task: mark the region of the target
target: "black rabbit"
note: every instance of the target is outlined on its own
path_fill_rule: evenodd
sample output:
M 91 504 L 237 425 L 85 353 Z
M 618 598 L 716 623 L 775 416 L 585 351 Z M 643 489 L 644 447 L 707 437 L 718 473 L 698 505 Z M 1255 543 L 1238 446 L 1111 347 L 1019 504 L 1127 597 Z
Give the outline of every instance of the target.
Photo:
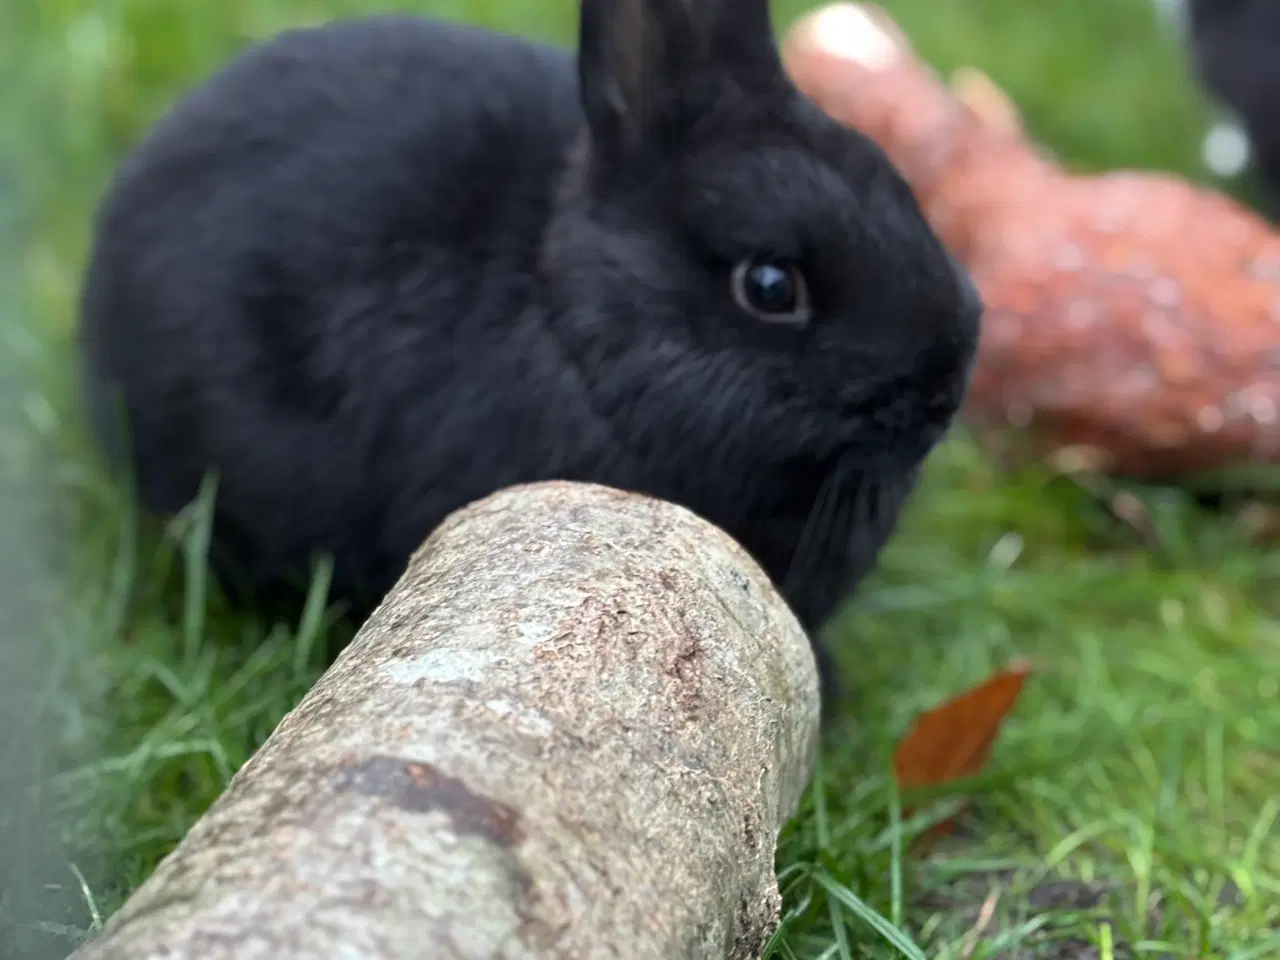
M 767 0 L 583 0 L 578 59 L 554 48 L 465 26 L 390 15 L 289 32 L 243 54 L 174 109 L 122 167 L 99 215 L 83 304 L 82 340 L 89 403 L 101 442 L 131 469 L 146 508 L 165 514 L 191 501 L 206 469 L 217 473 L 215 570 L 255 591 L 302 585 L 317 553 L 334 556 L 333 592 L 362 617 L 400 575 L 411 552 L 448 513 L 504 485 L 549 478 L 579 478 L 683 503 L 736 537 L 774 578 L 806 627 L 814 631 L 873 564 L 927 455 L 958 411 L 975 351 L 981 304 L 971 283 L 928 227 L 912 194 L 876 145 L 830 120 L 786 79 L 771 30 Z M 127 425 L 129 446 L 117 443 L 116 423 Z
M 1197 73 L 1210 92 L 1237 114 L 1250 140 L 1256 174 L 1265 192 L 1264 205 L 1271 218 L 1280 217 L 1280 0 L 1188 0 L 1187 13 L 1191 48 Z

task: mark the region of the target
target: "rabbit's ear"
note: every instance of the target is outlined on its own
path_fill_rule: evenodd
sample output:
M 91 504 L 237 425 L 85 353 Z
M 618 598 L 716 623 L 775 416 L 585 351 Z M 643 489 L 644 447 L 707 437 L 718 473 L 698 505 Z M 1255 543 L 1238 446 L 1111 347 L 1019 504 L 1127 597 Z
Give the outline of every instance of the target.
M 708 86 L 706 81 L 719 75 L 750 91 L 764 91 L 785 77 L 771 28 L 768 0 L 582 0 L 579 38 L 578 71 L 583 105 L 594 139 L 601 145 L 623 148 L 629 144 L 651 144 L 693 119 L 690 107 Z
M 750 92 L 761 93 L 782 86 L 790 90 L 771 24 L 769 0 L 693 0 L 693 6 L 701 9 L 704 31 L 710 48 L 712 63 L 732 74 L 737 84 Z

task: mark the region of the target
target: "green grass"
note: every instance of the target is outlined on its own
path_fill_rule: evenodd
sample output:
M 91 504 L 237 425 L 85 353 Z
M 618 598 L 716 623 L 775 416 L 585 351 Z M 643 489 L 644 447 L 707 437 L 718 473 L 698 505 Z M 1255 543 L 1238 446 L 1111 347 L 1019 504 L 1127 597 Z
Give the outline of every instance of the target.
M 817 781 L 782 841 L 779 864 L 788 913 L 772 954 L 778 958 L 1061 956 L 1280 957 L 1280 554 L 1249 546 L 1226 520 L 1202 513 L 1176 491 L 1142 490 L 1162 535 L 1155 549 L 1113 524 L 1082 491 L 1035 470 L 1002 477 L 959 434 L 931 463 L 926 484 L 878 573 L 831 631 L 859 697 L 847 715 L 836 717 Z M 75 862 L 30 881 L 57 904 L 21 916 L 19 933 L 66 943 L 110 913 L 176 841 L 321 671 L 327 648 L 349 631 L 314 604 L 296 623 L 275 623 L 226 610 L 203 576 L 204 511 L 199 506 L 161 530 L 139 520 L 124 493 L 104 483 L 71 402 L 70 340 L 91 209 L 114 163 L 175 96 L 246 41 L 290 24 L 389 5 L 364 0 L 45 0 L 2 5 L 0 23 L 0 150 L 25 199 L 15 292 L 3 305 L 18 317 L 9 340 L 39 375 L 15 405 L 23 443 L 5 433 L 5 460 L 47 499 L 58 536 L 55 611 L 27 636 L 56 662 L 29 702 L 57 775 L 40 795 Z M 1207 116 L 1171 37 L 1159 31 L 1144 0 L 899 0 L 887 4 L 937 66 L 981 65 L 1022 104 L 1031 130 L 1074 166 L 1160 166 L 1203 178 L 1197 152 Z M 1040 663 L 982 776 L 932 801 L 905 821 L 886 770 L 893 743 L 917 715 L 1018 655 Z M 572 5 L 564 0 L 425 0 L 418 7 L 549 37 L 570 37 Z M 907 854 L 912 838 L 967 798 L 962 831 L 926 859 Z M 803 5 L 780 5 L 783 22 Z

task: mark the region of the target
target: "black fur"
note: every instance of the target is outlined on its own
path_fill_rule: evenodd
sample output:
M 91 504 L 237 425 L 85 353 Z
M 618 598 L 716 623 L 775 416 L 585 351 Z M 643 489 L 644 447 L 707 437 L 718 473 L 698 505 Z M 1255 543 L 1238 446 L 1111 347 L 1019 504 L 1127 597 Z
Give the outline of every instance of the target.
M 906 185 L 872 142 L 833 123 L 784 79 L 763 0 L 585 0 L 579 56 L 463 26 L 390 15 L 287 33 L 247 52 L 182 101 L 124 164 L 101 209 L 82 309 L 88 399 L 102 442 L 111 451 L 117 396 L 132 440 L 128 460 L 147 508 L 167 514 L 190 502 L 206 469 L 217 471 L 217 572 L 258 592 L 303 582 L 318 551 L 336 557 L 334 591 L 362 617 L 399 576 L 410 553 L 450 511 L 508 484 L 556 477 L 595 481 L 683 503 L 735 536 L 775 578 L 806 627 L 815 630 L 873 564 L 927 455 L 957 412 L 975 350 L 980 306 L 974 289 L 931 232 Z M 758 321 L 734 304 L 729 277 L 735 262 L 760 252 L 799 261 L 813 290 L 813 322 L 800 329 Z
M 1272 217 L 1280 216 L 1280 2 L 1276 0 L 1189 0 L 1188 9 L 1192 54 L 1199 76 L 1209 90 L 1237 115 L 1249 137 L 1254 155 L 1254 167 L 1266 194 L 1267 211 Z

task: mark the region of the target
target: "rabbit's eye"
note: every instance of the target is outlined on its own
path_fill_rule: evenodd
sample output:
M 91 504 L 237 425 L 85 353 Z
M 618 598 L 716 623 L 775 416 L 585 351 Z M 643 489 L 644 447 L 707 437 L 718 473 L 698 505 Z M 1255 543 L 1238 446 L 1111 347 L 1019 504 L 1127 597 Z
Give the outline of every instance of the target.
M 738 263 L 732 274 L 732 293 L 739 306 L 754 317 L 765 321 L 798 324 L 807 323 L 810 313 L 808 288 L 803 275 L 797 266 L 787 261 L 755 258 Z

